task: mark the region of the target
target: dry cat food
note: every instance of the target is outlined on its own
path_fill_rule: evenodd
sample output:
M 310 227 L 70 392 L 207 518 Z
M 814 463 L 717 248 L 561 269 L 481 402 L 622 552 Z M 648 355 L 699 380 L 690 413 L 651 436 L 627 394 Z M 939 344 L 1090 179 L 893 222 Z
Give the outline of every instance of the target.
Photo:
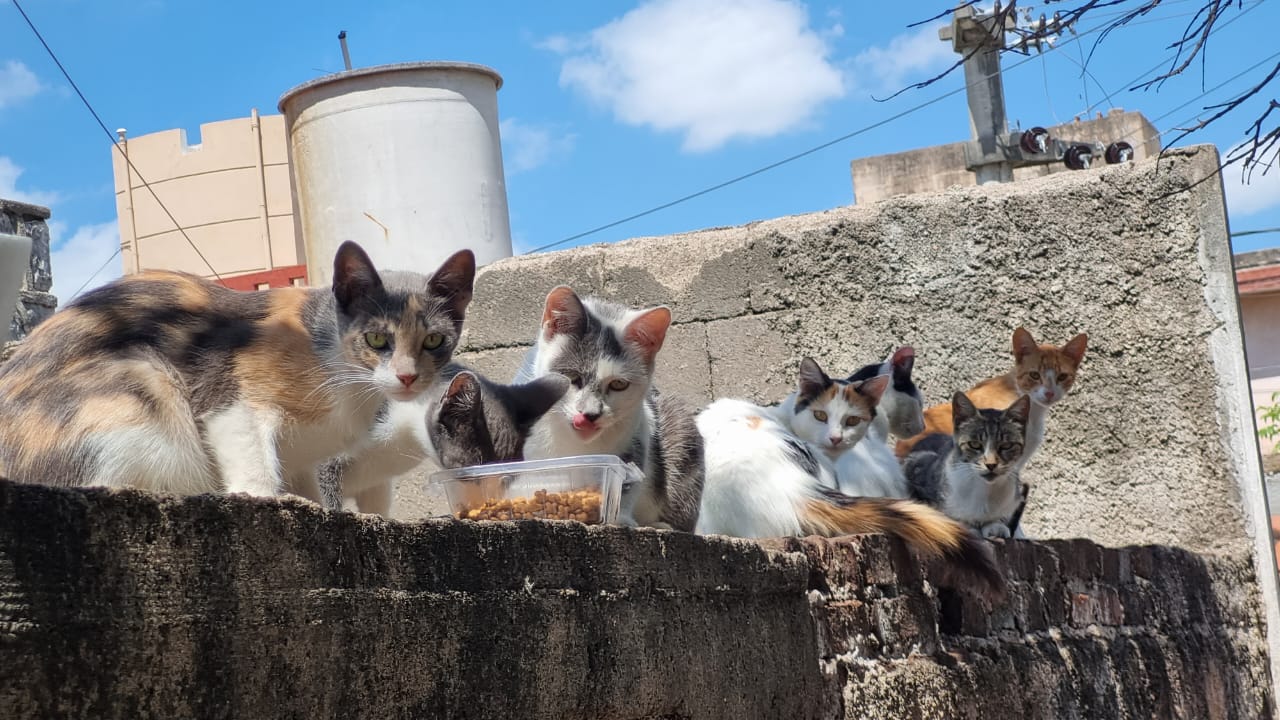
M 532 497 L 521 497 L 490 500 L 480 504 L 471 505 L 457 513 L 458 517 L 473 520 L 496 520 L 501 521 L 525 519 L 575 520 L 585 523 L 599 523 L 602 497 L 598 490 L 583 490 L 560 492 L 537 490 Z

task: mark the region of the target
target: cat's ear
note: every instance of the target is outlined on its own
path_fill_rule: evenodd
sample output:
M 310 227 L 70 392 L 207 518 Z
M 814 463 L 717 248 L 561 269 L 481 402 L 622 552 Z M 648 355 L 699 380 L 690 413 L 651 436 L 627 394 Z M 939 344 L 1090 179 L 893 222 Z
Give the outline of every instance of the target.
M 672 319 L 671 312 L 666 306 L 660 306 L 645 311 L 627 324 L 623 334 L 625 341 L 641 350 L 647 364 L 651 364 L 662 347 Z
M 510 408 L 514 422 L 522 432 L 526 431 L 561 399 L 571 384 L 566 377 L 556 374 L 550 374 L 525 384 L 509 388 Z
M 902 346 L 893 353 L 889 361 L 891 366 L 892 376 L 896 383 L 902 383 L 910 380 L 914 364 L 914 349 L 910 346 Z
M 381 279 L 369 257 L 359 245 L 351 241 L 345 241 L 339 246 L 335 257 L 332 289 L 339 308 L 345 311 L 357 300 L 381 290 L 383 286 Z
M 806 398 L 812 398 L 822 393 L 831 383 L 830 379 L 815 360 L 809 357 L 804 357 L 800 364 L 797 379 L 797 388 L 800 396 Z
M 1039 347 L 1030 332 L 1023 327 L 1019 327 L 1014 331 L 1012 345 L 1013 353 L 1016 361 L 1020 362 L 1024 357 L 1037 351 Z
M 878 404 L 889 385 L 890 376 L 886 374 L 884 375 L 879 375 L 862 382 L 857 388 L 857 393 L 870 399 L 873 405 Z
M 483 416 L 483 407 L 482 390 L 478 376 L 468 371 L 463 371 L 454 376 L 441 399 L 441 417 L 456 419 L 478 415 Z
M 566 335 L 579 336 L 585 332 L 586 324 L 586 310 L 577 294 L 569 286 L 558 286 L 549 293 L 545 301 L 542 324 L 544 338 L 548 340 L 558 335 Z
M 1086 334 L 1082 333 L 1074 337 L 1063 346 L 1062 352 L 1072 359 L 1077 366 L 1082 362 L 1086 351 L 1088 338 Z
M 1007 418 L 1013 419 L 1025 426 L 1029 419 L 1029 415 L 1031 407 L 1031 399 L 1030 395 L 1023 395 L 1005 410 L 1003 414 Z
M 473 252 L 467 248 L 451 255 L 430 278 L 428 285 L 430 294 L 443 299 L 455 322 L 461 323 L 464 318 L 466 309 L 472 299 L 476 266 Z
M 957 427 L 963 422 L 971 419 L 977 416 L 978 410 L 965 393 L 958 391 L 953 396 L 952 401 L 953 425 Z

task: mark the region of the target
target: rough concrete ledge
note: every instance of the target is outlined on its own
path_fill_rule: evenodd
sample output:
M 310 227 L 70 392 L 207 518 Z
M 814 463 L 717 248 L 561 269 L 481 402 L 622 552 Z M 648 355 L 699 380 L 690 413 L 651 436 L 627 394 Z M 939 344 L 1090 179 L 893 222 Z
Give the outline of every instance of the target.
M 78 491 L 0 483 L 0 715 L 7 717 L 679 718 L 996 717 L 1043 718 L 1257 718 L 1271 715 L 1272 703 L 1256 584 L 1247 558 L 1207 558 L 1168 548 L 1105 549 L 1088 542 L 1014 543 L 999 550 L 1013 583 L 1010 599 L 992 609 L 963 592 L 933 590 L 903 546 L 877 535 L 834 541 L 811 539 L 754 543 L 665 532 L 561 523 L 392 522 L 293 503 L 206 496 L 177 501 L 130 491 Z

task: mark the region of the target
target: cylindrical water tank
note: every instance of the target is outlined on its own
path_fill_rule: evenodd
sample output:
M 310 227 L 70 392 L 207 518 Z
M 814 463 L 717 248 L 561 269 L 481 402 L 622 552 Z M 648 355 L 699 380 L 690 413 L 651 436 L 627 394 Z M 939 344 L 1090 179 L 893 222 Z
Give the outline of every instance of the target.
M 361 243 L 378 267 L 431 273 L 449 254 L 468 247 L 481 265 L 513 254 L 500 144 L 497 95 L 503 79 L 492 68 L 466 63 L 420 62 L 368 67 L 325 76 L 290 89 L 280 99 L 279 108 L 286 118 L 299 232 L 305 248 L 309 283 L 318 287 L 330 284 L 335 250 L 345 239 Z

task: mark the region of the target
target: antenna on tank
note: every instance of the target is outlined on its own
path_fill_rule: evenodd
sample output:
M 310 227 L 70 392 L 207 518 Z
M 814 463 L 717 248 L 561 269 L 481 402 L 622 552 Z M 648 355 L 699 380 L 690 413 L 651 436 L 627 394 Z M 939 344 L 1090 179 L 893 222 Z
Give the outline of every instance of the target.
M 352 67 L 346 39 L 347 32 L 343 29 L 338 35 L 342 52 L 345 69 L 349 71 Z

